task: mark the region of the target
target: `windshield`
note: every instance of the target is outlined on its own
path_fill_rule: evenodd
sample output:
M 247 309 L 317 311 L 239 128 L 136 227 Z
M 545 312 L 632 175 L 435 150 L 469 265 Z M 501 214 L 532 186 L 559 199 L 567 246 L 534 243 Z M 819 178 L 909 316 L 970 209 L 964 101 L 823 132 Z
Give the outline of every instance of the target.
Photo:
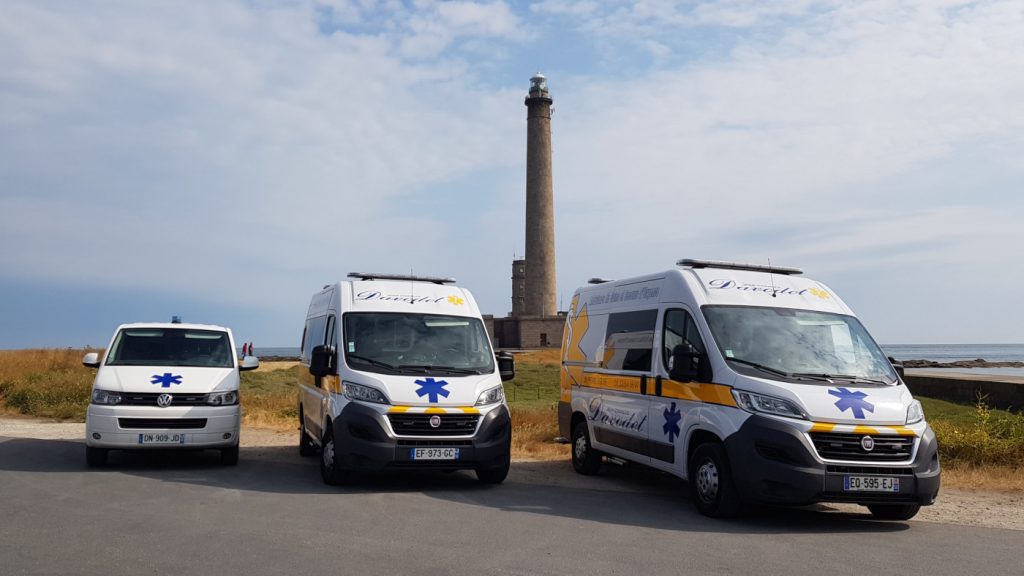
M 222 331 L 170 328 L 132 328 L 121 330 L 117 335 L 106 360 L 106 365 L 121 366 L 177 366 L 234 368 L 234 363 L 227 333 Z
M 349 313 L 344 316 L 344 350 L 346 363 L 356 369 L 384 373 L 421 373 L 446 372 L 454 374 L 486 374 L 494 371 L 494 362 L 488 336 L 481 321 L 475 318 L 411 313 Z
M 848 379 L 894 383 L 898 379 L 890 363 L 856 318 L 849 316 L 813 311 L 776 308 L 740 306 L 704 306 L 703 311 L 713 336 L 722 354 L 738 370 L 764 377 L 766 373 L 790 377 Z

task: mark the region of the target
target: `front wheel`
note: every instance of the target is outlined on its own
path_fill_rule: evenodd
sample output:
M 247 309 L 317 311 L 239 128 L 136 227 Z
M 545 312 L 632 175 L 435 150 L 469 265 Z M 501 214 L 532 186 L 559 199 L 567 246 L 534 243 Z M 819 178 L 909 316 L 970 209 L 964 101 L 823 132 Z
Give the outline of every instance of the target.
M 345 469 L 340 465 L 337 453 L 337 446 L 332 427 L 328 427 L 323 436 L 321 447 L 320 469 L 323 482 L 328 485 L 335 486 L 347 485 L 351 483 L 351 472 Z
M 741 509 L 741 502 L 733 481 L 731 470 L 724 446 L 719 443 L 706 443 L 698 446 L 694 451 L 689 463 L 689 476 L 688 481 L 692 499 L 699 512 L 709 517 L 724 518 L 737 516 Z
M 86 449 L 86 459 L 88 467 L 101 467 L 106 466 L 108 454 L 108 449 L 91 447 L 87 446 Z
M 227 466 L 237 466 L 239 459 L 239 446 L 237 445 L 233 447 L 220 450 L 220 454 L 221 464 Z
M 890 505 L 876 504 L 866 506 L 876 519 L 883 520 L 908 520 L 914 517 L 922 507 L 918 504 Z
M 585 475 L 594 475 L 598 473 L 602 462 L 602 454 L 593 448 L 591 442 L 588 429 L 586 422 L 580 422 L 573 428 L 572 437 L 572 461 L 574 469 L 579 473 Z
M 505 480 L 509 472 L 511 459 L 509 454 L 504 460 L 502 464 L 496 467 L 490 468 L 482 468 L 474 470 L 479 481 L 486 484 L 500 484 Z

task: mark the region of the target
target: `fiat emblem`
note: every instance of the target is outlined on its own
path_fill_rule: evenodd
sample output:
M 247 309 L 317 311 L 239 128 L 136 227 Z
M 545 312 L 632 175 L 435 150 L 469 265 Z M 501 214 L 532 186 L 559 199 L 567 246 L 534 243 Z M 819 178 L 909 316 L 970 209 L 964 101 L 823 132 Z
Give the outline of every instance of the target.
M 156 402 L 159 407 L 167 407 L 172 404 L 173 398 L 171 394 L 163 393 L 156 398 Z
M 432 415 L 429 420 L 429 423 L 432 428 L 438 428 L 441 424 L 441 420 L 440 416 L 436 415 Z
M 861 445 L 863 449 L 867 452 L 871 452 L 875 445 L 874 439 L 870 436 L 863 436 L 861 439 Z

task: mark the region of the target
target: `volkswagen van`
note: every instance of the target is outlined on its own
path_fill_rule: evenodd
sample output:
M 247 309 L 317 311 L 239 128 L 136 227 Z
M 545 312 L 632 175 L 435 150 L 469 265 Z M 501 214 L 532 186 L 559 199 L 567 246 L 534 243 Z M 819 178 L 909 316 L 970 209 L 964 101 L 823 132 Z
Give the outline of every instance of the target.
M 559 418 L 560 433 L 571 441 L 572 465 L 582 474 L 597 473 L 606 455 L 651 466 L 687 480 L 693 501 L 700 512 L 710 516 L 735 516 L 746 501 L 801 505 L 819 502 L 847 502 L 865 505 L 879 519 L 909 519 L 936 498 L 941 480 L 936 438 L 893 362 L 887 358 L 848 306 L 828 286 L 803 276 L 799 269 L 685 259 L 678 262 L 678 268 L 618 281 L 596 281 L 575 291 L 567 318 L 561 354 Z
M 301 379 L 299 383 L 299 452 L 305 456 L 319 455 L 322 480 L 329 485 L 349 484 L 357 471 L 396 469 L 472 470 L 483 483 L 502 483 L 510 469 L 511 421 L 501 382 L 515 375 L 511 356 L 496 358 L 473 295 L 448 278 L 352 273 L 348 280 L 328 285 L 313 295 L 307 312 L 301 345 Z
M 185 324 L 176 321 L 169 323 L 138 323 L 119 326 L 104 354 L 90 353 L 83 358 L 83 364 L 98 369 L 92 389 L 86 424 L 86 459 L 89 466 L 105 465 L 109 450 L 187 449 L 217 449 L 224 465 L 237 465 L 239 453 L 240 409 L 239 399 L 240 371 L 256 369 L 260 364 L 256 357 L 244 357 L 240 364 L 236 358 L 234 340 L 230 330 L 220 326 L 200 324 Z

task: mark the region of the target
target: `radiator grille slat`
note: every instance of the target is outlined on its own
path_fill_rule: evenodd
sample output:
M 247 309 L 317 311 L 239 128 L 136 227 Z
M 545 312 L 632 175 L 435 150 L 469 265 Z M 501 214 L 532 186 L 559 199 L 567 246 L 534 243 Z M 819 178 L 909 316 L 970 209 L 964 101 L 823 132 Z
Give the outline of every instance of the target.
M 157 406 L 156 398 L 164 393 L 161 392 L 143 393 L 139 392 L 120 393 L 122 398 L 120 405 L 137 406 Z M 182 406 L 205 405 L 207 402 L 207 395 L 195 393 L 176 393 L 171 395 L 173 399 L 171 405 L 176 406 Z
M 475 433 L 479 418 L 479 414 L 444 414 L 399 413 L 387 415 L 396 435 L 403 436 L 470 436 Z M 430 426 L 430 419 L 430 418 L 437 415 L 440 419 L 440 424 L 437 428 Z
M 154 429 L 204 429 L 207 423 L 207 418 L 118 418 L 119 427 L 123 429 L 145 429 L 149 430 Z
M 870 435 L 874 442 L 874 448 L 870 451 L 865 450 L 862 445 L 862 438 L 866 435 L 858 434 L 828 433 L 810 433 L 811 438 L 820 457 L 824 459 L 854 461 L 896 462 L 909 460 L 912 454 L 914 443 L 914 437 L 908 436 Z

